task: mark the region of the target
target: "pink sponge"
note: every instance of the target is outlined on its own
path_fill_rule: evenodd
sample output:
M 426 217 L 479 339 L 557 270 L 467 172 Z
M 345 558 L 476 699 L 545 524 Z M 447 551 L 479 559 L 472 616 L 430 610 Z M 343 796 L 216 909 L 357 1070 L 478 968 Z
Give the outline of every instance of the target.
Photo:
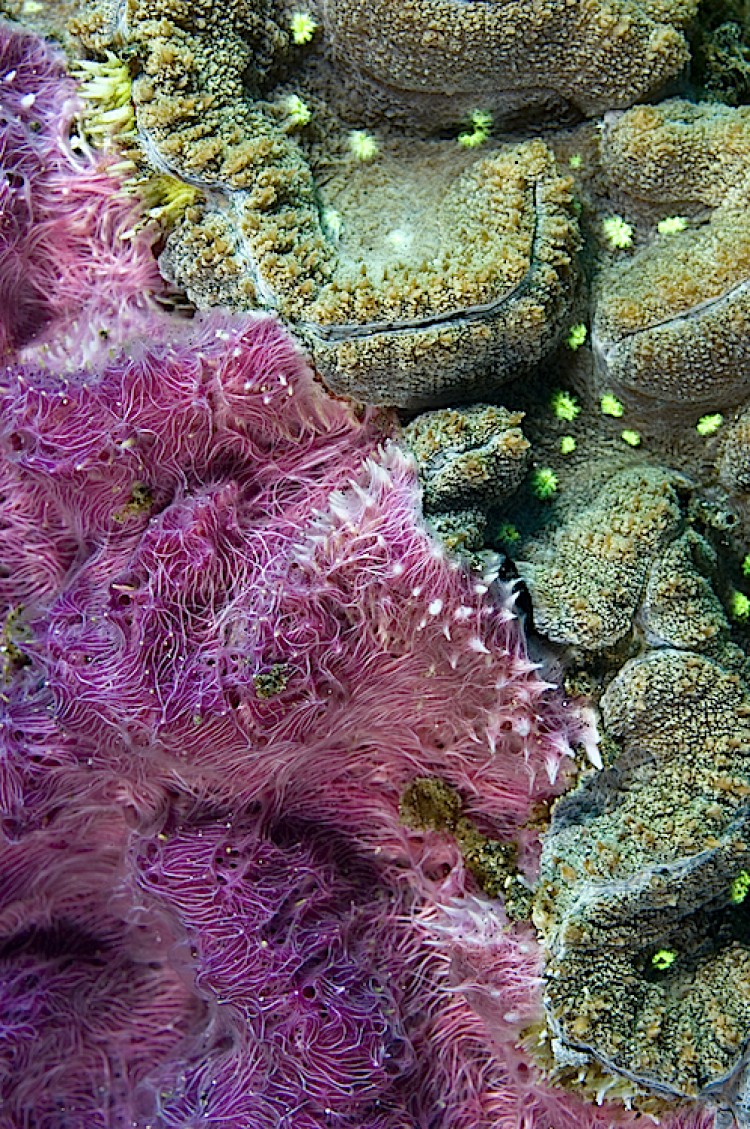
M 495 837 L 519 839 L 527 873 L 533 873 L 535 840 L 523 826 L 534 803 L 558 792 L 565 759 L 582 728 L 528 661 L 511 591 L 496 593 L 447 559 L 422 526 L 415 466 L 388 438 L 388 417 L 358 414 L 324 394 L 287 337 L 271 319 L 212 316 L 179 328 L 162 318 L 150 323 L 150 345 L 136 344 L 105 367 L 56 377 L 24 365 L 5 371 L 0 440 L 16 522 L 10 528 L 9 551 L 25 566 L 4 577 L 9 604 L 33 595 L 22 646 L 27 662 L 1 706 L 5 719 L 6 832 L 41 836 L 43 822 L 116 797 L 139 835 L 131 896 L 168 917 L 195 955 L 177 960 L 199 994 L 235 1011 L 218 1043 L 189 1044 L 194 1079 L 207 1078 L 227 1108 L 263 1110 L 300 1102 L 300 1126 L 335 1104 L 353 1125 L 396 1125 L 443 1101 L 445 1125 L 478 1126 L 493 1106 L 488 1078 L 508 1081 L 503 1058 L 492 1058 L 481 1010 L 448 990 L 458 946 L 445 932 L 412 924 L 419 907 L 475 899 L 480 895 L 449 837 L 406 830 L 399 820 L 400 795 L 416 775 L 437 776 L 457 788 L 478 828 Z M 274 1084 L 260 1081 L 256 1042 L 238 1044 L 232 1024 L 262 1021 L 266 995 Z M 47 551 L 24 557 L 23 533 L 41 513 L 48 541 Z M 172 795 L 194 793 L 197 811 L 174 822 Z M 519 967 L 519 980 L 538 1008 L 538 978 Z M 502 961 L 489 971 L 479 994 L 497 992 Z M 174 1098 L 177 1121 L 198 1097 Z M 262 944 L 273 917 L 279 949 Z M 501 904 L 484 901 L 497 923 L 503 921 Z M 509 1012 L 520 989 L 507 984 Z M 517 1040 L 520 1019 L 510 1026 L 507 1043 Z
M 460 790 L 472 814 L 502 837 L 517 834 L 535 801 L 552 795 L 575 725 L 528 660 L 510 592 L 500 599 L 444 556 L 421 523 L 415 469 L 406 456 L 383 439 L 384 419 L 360 419 L 319 390 L 288 340 L 270 319 L 234 321 L 213 317 L 198 322 L 192 332 L 121 358 L 97 375 L 81 371 L 56 387 L 53 377 L 23 369 L 8 373 L 2 435 L 7 464 L 22 486 L 13 496 L 19 512 L 45 512 L 49 528 L 75 535 L 76 558 L 57 597 L 48 602 L 38 628 L 45 669 L 62 724 L 97 761 L 131 773 L 139 762 L 180 764 L 180 771 L 249 801 L 271 787 L 306 806 L 314 793 L 374 844 L 404 840 L 397 816 L 400 793 L 415 773 L 438 775 Z M 41 555 L 40 596 L 52 565 Z M 56 546 L 54 556 L 70 560 L 70 545 Z
M 121 180 L 111 169 L 113 158 L 103 158 L 70 138 L 79 106 L 74 82 L 65 74 L 62 57 L 37 38 L 0 23 L 0 357 L 28 345 L 35 345 L 34 355 L 58 366 L 97 356 L 110 343 L 124 340 L 164 290 L 151 249 L 156 234 L 154 229 L 131 233 L 139 215 L 134 200 L 121 193 Z

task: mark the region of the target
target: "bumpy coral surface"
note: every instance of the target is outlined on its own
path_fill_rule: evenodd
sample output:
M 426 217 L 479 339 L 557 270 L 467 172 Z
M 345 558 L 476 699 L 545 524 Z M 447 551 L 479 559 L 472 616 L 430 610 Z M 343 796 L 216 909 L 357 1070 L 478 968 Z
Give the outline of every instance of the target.
M 586 1063 L 590 1056 L 637 1084 L 665 1095 L 707 1095 L 730 1108 L 745 1091 L 744 1047 L 750 1016 L 744 875 L 750 863 L 747 842 L 747 797 L 750 792 L 744 749 L 749 739 L 747 687 L 711 661 L 693 654 L 665 649 L 627 664 L 609 687 L 602 701 L 604 723 L 623 748 L 610 768 L 594 776 L 558 804 L 542 861 L 542 887 L 535 914 L 550 951 L 545 1001 L 562 1064 Z
M 421 414 L 404 429 L 403 438 L 415 456 L 424 486 L 424 506 L 428 512 L 461 508 L 473 504 L 483 504 L 501 499 L 514 491 L 525 474 L 529 445 L 520 427 L 524 415 L 487 405 L 476 405 L 466 410 L 449 409 Z
M 450 836 L 406 830 L 399 817 L 400 797 L 415 775 L 435 776 L 457 790 L 479 830 L 517 848 L 522 875 L 535 867 L 536 835 L 526 824 L 534 803 L 557 792 L 571 741 L 582 735 L 528 662 L 510 594 L 499 600 L 436 551 L 418 517 L 416 470 L 394 447 L 381 448 L 384 420 L 356 418 L 322 393 L 274 322 L 212 319 L 157 343 L 167 324 L 150 325 L 151 346 L 67 379 L 17 366 L 4 373 L 3 452 L 16 522 L 9 536 L 20 561 L 22 527 L 42 505 L 48 520 L 47 544 L 4 580 L 6 608 L 28 600 L 20 631 L 17 613 L 5 623 L 15 642 L 3 714 L 3 815 L 5 836 L 34 847 L 22 872 L 9 862 L 4 954 L 10 994 L 3 1021 L 19 1025 L 27 1014 L 21 976 L 28 967 L 58 999 L 74 1042 L 67 1064 L 75 1095 L 50 1074 L 54 1046 L 38 1043 L 36 1010 L 25 1020 L 38 1049 L 7 1092 L 15 1118 L 28 1116 L 40 1078 L 76 1126 L 102 1124 L 108 1107 L 138 1124 L 173 1125 L 200 1116 L 265 1125 L 322 1125 L 332 1108 L 343 1126 L 416 1124 L 434 1109 L 444 1126 L 516 1123 L 519 1108 L 558 1104 L 542 1084 L 516 1081 L 506 1056 L 490 1054 L 483 1022 L 467 998 L 448 994 L 454 960 L 489 960 L 487 992 L 529 934 L 502 932 L 472 957 L 469 926 L 454 940 L 449 917 L 502 919 L 502 903 L 485 900 Z M 70 853 L 67 887 L 49 857 L 55 844 L 79 841 L 89 820 L 110 826 L 113 806 L 124 830 L 108 839 L 98 884 Z M 90 1062 L 86 1011 L 72 985 L 90 982 L 106 1018 L 118 1008 L 143 1027 L 143 1059 L 129 1055 L 125 1019 L 108 1018 L 111 1036 Z M 88 936 L 97 956 L 59 979 L 66 898 L 92 904 Z M 510 1048 L 538 1006 L 539 975 L 530 969 L 525 989 L 512 988 L 496 1038 Z M 131 922 L 137 920 L 145 948 L 132 951 Z M 574 1101 L 560 1123 L 573 1129 L 579 1115 Z M 461 713 L 444 714 L 444 702 L 460 695 Z M 142 981 L 127 970 L 149 954 Z M 6 1043 L 9 1057 L 20 1054 L 17 1034 Z M 512 993 L 519 989 L 527 1001 L 513 1013 Z M 165 993 L 173 1023 L 164 1030 Z
M 588 484 L 566 500 L 567 517 L 529 549 L 522 571 L 532 593 L 536 626 L 551 640 L 596 651 L 612 647 L 628 636 L 641 601 L 651 565 L 681 528 L 681 516 L 676 477 L 656 468 L 625 469 L 593 493 Z
M 358 162 L 347 121 L 347 103 L 325 50 L 317 67 L 300 67 L 301 51 L 290 55 L 289 30 L 279 16 L 240 7 L 228 22 L 223 9 L 197 9 L 188 20 L 173 14 L 154 20 L 151 9 L 134 6 L 127 20 L 128 45 L 145 61 L 132 86 L 141 143 L 150 162 L 210 191 L 211 203 L 194 207 L 171 235 L 162 261 L 164 269 L 201 307 L 221 302 L 241 309 L 257 304 L 276 309 L 305 341 L 331 389 L 361 400 L 417 408 L 478 395 L 533 366 L 558 342 L 568 313 L 578 237 L 569 180 L 558 173 L 550 150 L 540 141 L 492 149 L 480 157 L 458 143 L 385 128 L 372 140 L 369 158 Z M 95 12 L 79 25 L 88 44 L 102 46 L 101 20 Z M 281 72 L 287 84 L 270 87 L 275 70 Z
M 750 414 L 746 408 L 726 431 L 722 438 L 718 460 L 719 479 L 730 493 L 744 495 L 750 494 Z
M 666 209 L 676 212 L 720 205 L 729 191 L 747 178 L 747 164 L 750 153 L 750 111 L 746 108 L 731 109 L 719 103 L 694 103 L 674 98 L 656 105 L 638 106 L 620 115 L 613 114 L 607 120 L 602 139 L 602 151 L 608 174 L 628 199 L 650 210 Z
M 747 156 L 750 149 L 750 120 L 745 110 L 673 101 L 654 107 L 639 107 L 624 114 L 606 133 L 603 154 L 613 181 L 637 209 L 651 216 L 695 211 L 703 205 L 715 206 L 707 221 L 676 234 L 654 236 L 628 261 L 614 264 L 600 275 L 594 327 L 594 340 L 602 384 L 631 395 L 685 405 L 690 410 L 735 404 L 744 394 L 750 380 L 750 355 L 747 348 L 749 317 L 750 228 L 747 221 Z

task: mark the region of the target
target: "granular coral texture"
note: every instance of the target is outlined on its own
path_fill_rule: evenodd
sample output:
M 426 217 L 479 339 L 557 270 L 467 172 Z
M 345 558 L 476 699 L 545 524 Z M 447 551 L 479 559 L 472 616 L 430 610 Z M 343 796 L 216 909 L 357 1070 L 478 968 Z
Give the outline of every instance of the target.
M 706 10 L 709 4 L 703 5 L 702 18 L 692 52 L 693 60 L 692 73 L 703 97 L 720 101 L 732 106 L 746 104 L 750 99 L 750 23 L 745 15 L 739 16 L 744 6 L 740 0 L 733 18 L 711 26 L 711 22 L 706 26 Z
M 698 7 L 692 0 L 652 4 L 620 0 L 608 5 L 570 0 L 529 5 L 519 2 L 463 3 L 459 0 L 409 0 L 404 4 L 387 0 L 321 0 L 323 23 L 340 67 L 356 76 L 356 92 L 369 97 L 380 113 L 408 115 L 430 129 L 451 124 L 480 104 L 501 119 L 544 109 L 549 117 L 574 112 L 589 114 L 629 105 L 654 93 L 688 61 L 687 45 L 681 30 Z
M 608 268 L 598 280 L 593 337 L 600 384 L 641 402 L 659 400 L 690 412 L 736 404 L 745 394 L 750 380 L 750 225 L 745 201 L 731 195 L 702 228 L 658 239 L 628 261 Z
M 646 407 L 655 400 L 683 406 L 688 411 L 733 405 L 743 398 L 750 379 L 749 325 L 750 321 L 750 235 L 747 164 L 750 149 L 750 118 L 747 110 L 674 101 L 655 107 L 639 107 L 623 115 L 605 134 L 603 159 L 616 192 L 622 192 L 636 212 L 644 209 L 651 223 L 668 212 L 714 210 L 699 224 L 679 233 L 655 236 L 630 259 L 616 262 L 600 274 L 595 287 L 595 312 L 592 335 L 600 384 Z
M 569 492 L 562 521 L 527 549 L 521 571 L 533 598 L 535 626 L 552 640 L 597 652 L 614 646 L 629 634 L 647 582 L 650 566 L 680 530 L 682 518 L 678 487 L 683 480 L 673 473 L 656 468 L 638 467 L 619 472 L 593 494 L 586 488 Z
M 261 303 L 277 308 L 304 340 L 330 388 L 368 403 L 416 408 L 477 396 L 536 364 L 558 342 L 568 315 L 578 239 L 569 180 L 557 174 L 550 151 L 539 141 L 505 148 L 480 161 L 470 160 L 451 142 L 395 144 L 372 167 L 353 169 L 348 161 L 335 177 L 329 171 L 320 190 L 324 215 L 336 214 L 340 231 L 336 245 L 321 233 L 324 245 L 308 255 L 297 212 L 285 220 L 276 213 L 277 195 L 260 207 L 252 192 L 233 193 L 230 211 L 219 218 L 201 218 L 197 237 L 190 219 L 171 234 L 163 261 L 168 274 L 200 304 L 213 299 L 204 282 L 205 264 L 218 260 L 223 277 L 236 276 L 236 292 L 225 290 L 235 307 L 247 306 L 247 278 Z M 225 226 L 214 252 L 204 232 Z M 317 210 L 308 222 L 318 225 Z
M 602 163 L 615 188 L 637 207 L 676 213 L 720 205 L 729 191 L 747 179 L 750 154 L 750 107 L 733 109 L 717 103 L 693 103 L 680 99 L 673 99 L 654 105 L 638 106 L 608 121 L 602 134 L 601 146 Z
M 639 616 L 649 646 L 667 646 L 682 649 L 703 650 L 719 646 L 728 635 L 729 626 L 721 603 L 710 582 L 715 577 L 718 561 L 716 550 L 696 530 L 688 529 L 676 539 L 652 565 Z
M 745 685 L 710 659 L 693 653 L 665 649 L 627 663 L 601 700 L 605 728 L 623 747 L 613 766 L 591 775 L 556 805 L 551 828 L 545 840 L 535 919 L 549 952 L 545 1004 L 561 1061 L 577 1055 L 583 1064 L 589 1057 L 651 1091 L 670 1097 L 699 1096 L 730 1107 L 750 1027 L 750 942 L 743 876 L 750 866 L 747 754 L 750 745 L 749 704 Z
M 226 26 L 209 3 L 188 17 L 136 8 L 127 21 L 128 46 L 144 63 L 132 86 L 138 131 L 146 160 L 207 190 L 211 206 L 190 209 L 169 237 L 162 261 L 164 273 L 202 307 L 220 302 L 244 310 L 254 301 L 277 312 L 301 335 L 331 389 L 365 402 L 415 408 L 475 397 L 535 364 L 558 343 L 568 315 L 578 237 L 570 180 L 558 174 L 551 152 L 540 140 L 501 148 L 481 158 L 450 140 L 399 137 L 386 128 L 376 160 L 358 163 L 347 145 L 347 126 L 335 109 L 338 96 L 315 68 L 302 69 L 303 90 L 318 119 L 296 121 L 290 107 L 290 83 L 274 86 L 275 69 L 285 78 L 296 63 L 289 51 L 288 20 L 242 9 Z M 91 47 L 99 42 L 82 19 L 79 32 Z
M 240 235 L 229 219 L 222 213 L 200 205 L 195 205 L 189 209 L 184 221 L 175 233 L 168 238 L 166 246 L 159 259 L 159 267 L 165 277 L 179 283 L 197 308 L 225 307 L 243 311 L 258 308 L 259 300 L 253 275 L 243 264 Z
M 483 509 L 502 500 L 516 489 L 524 477 L 530 445 L 520 427 L 524 414 L 489 405 L 475 405 L 466 409 L 445 409 L 422 414 L 405 427 L 402 438 L 416 458 L 424 490 L 423 503 L 426 512 L 457 510 L 475 505 Z
M 331 249 L 322 235 L 312 175 L 302 152 L 268 104 L 256 102 L 268 72 L 289 49 L 290 33 L 273 20 L 269 3 L 238 2 L 229 6 L 204 3 L 183 10 L 179 6 L 135 3 L 128 8 L 127 49 L 142 61 L 133 83 L 133 99 L 139 136 L 146 157 L 155 167 L 207 189 L 218 189 L 229 197 L 211 220 L 200 214 L 201 234 L 176 233 L 169 259 L 175 279 L 188 289 L 196 257 L 198 271 L 205 270 L 207 256 L 217 261 L 236 252 L 237 242 L 248 241 L 239 256 L 243 275 L 248 275 L 264 305 L 292 305 L 328 277 Z M 100 34 L 101 12 L 95 7 L 75 28 L 89 48 L 101 49 Z M 238 308 L 248 307 L 247 279 L 239 277 L 233 304 Z M 110 27 L 111 46 L 122 49 L 115 26 Z M 229 209 L 233 231 L 228 237 L 222 230 Z M 198 288 L 195 295 L 205 303 L 214 297 Z
M 444 545 L 447 550 L 480 567 L 487 529 L 487 515 L 483 510 L 476 509 L 441 511 L 430 514 L 427 519 L 427 524 L 433 535 Z
M 269 0 L 241 0 L 221 5 L 211 3 L 173 4 L 166 0 L 156 5 L 135 0 L 129 4 L 125 26 L 115 27 L 116 14 L 105 5 L 92 5 L 73 28 L 83 40 L 100 50 L 101 42 L 91 37 L 106 32 L 106 18 L 113 20 L 108 32 L 114 43 L 124 35 L 138 53 L 139 67 L 133 85 L 133 98 L 138 125 L 158 153 L 162 163 L 192 179 L 206 184 L 225 182 L 241 188 L 255 182 L 264 153 L 278 176 L 289 155 L 279 147 L 283 137 L 273 136 L 247 95 L 257 97 L 264 75 L 273 64 L 274 56 L 288 47 L 289 37 L 272 18 Z

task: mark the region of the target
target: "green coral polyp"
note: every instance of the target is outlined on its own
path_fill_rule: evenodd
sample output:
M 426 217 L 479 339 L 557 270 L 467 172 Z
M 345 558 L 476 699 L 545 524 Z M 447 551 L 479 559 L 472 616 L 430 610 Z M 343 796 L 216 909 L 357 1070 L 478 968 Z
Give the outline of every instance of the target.
M 541 500 L 548 500 L 556 493 L 559 487 L 559 479 L 555 472 L 549 467 L 544 467 L 536 470 L 532 476 L 531 485 L 531 489 L 535 496 Z
M 709 437 L 715 434 L 723 424 L 723 415 L 720 413 L 713 413 L 702 416 L 696 425 L 696 431 L 702 437 Z
M 605 393 L 600 400 L 600 409 L 602 414 L 616 418 L 621 418 L 624 414 L 624 405 L 617 397 L 610 393 Z
M 632 246 L 633 240 L 633 228 L 622 216 L 614 215 L 604 219 L 602 226 L 603 233 L 606 241 L 612 249 L 626 249 Z
M 674 950 L 664 949 L 659 949 L 651 958 L 651 964 L 653 968 L 659 971 L 665 971 L 671 968 L 677 958 L 677 954 Z
M 557 419 L 568 422 L 572 422 L 577 418 L 581 411 L 580 405 L 573 395 L 563 390 L 557 390 L 552 397 L 550 403 L 553 412 Z
M 318 27 L 317 22 L 309 12 L 305 11 L 298 11 L 293 13 L 290 18 L 290 27 L 292 39 L 295 45 L 305 45 L 311 41 Z
M 730 902 L 736 905 L 744 903 L 750 890 L 750 872 L 743 869 L 732 882 L 730 889 L 729 896 Z
M 587 326 L 581 322 L 571 327 L 566 338 L 566 345 L 572 351 L 576 351 L 585 343 L 587 336 Z
M 372 135 L 362 130 L 355 130 L 350 132 L 348 139 L 348 146 L 352 154 L 358 161 L 367 162 L 372 160 L 379 153 L 379 145 L 377 139 Z
M 732 619 L 740 623 L 744 623 L 750 620 L 750 598 L 744 593 L 738 590 L 734 590 L 731 594 L 730 599 L 730 614 Z
M 471 116 L 472 131 L 461 133 L 458 138 L 459 144 L 465 148 L 471 149 L 480 147 L 488 140 L 492 127 L 493 121 L 491 113 L 485 111 L 475 110 Z

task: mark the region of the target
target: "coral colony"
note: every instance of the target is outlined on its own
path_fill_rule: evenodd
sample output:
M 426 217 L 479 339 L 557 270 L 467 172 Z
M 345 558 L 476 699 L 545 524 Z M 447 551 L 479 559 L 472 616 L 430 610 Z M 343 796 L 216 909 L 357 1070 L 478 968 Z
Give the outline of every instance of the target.
M 750 125 L 740 61 L 750 56 L 750 31 L 732 5 L 659 4 L 348 0 L 165 4 L 69 5 L 0 3 L 0 353 L 0 1129 L 728 1129 L 750 1127 L 750 865 L 747 752 L 750 747 L 750 455 L 747 165 Z M 691 101 L 657 96 L 681 88 L 691 58 Z

